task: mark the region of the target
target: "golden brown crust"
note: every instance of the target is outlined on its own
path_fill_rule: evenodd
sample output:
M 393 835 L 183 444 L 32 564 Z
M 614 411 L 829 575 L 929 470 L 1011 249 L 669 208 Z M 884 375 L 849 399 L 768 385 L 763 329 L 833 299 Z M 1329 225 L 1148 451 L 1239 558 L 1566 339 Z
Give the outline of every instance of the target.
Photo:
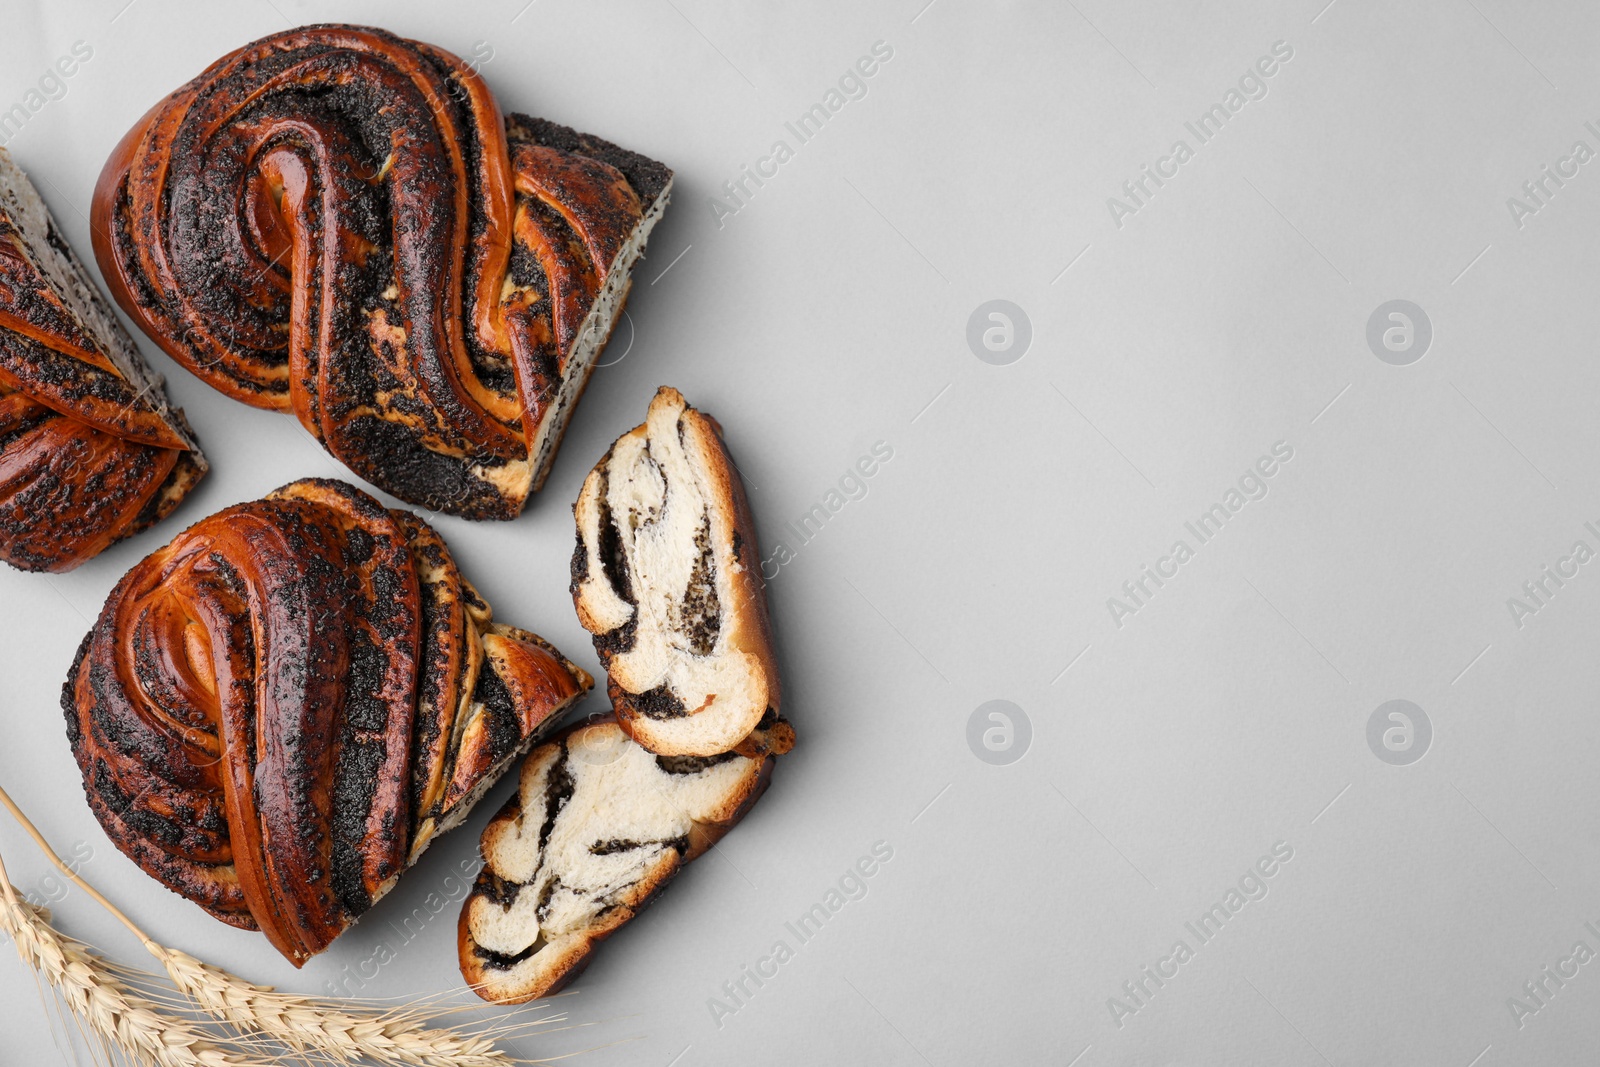
M 542 641 L 491 623 L 487 606 L 461 579 L 441 539 L 414 515 L 387 511 L 374 498 L 340 481 L 306 479 L 201 521 L 132 569 L 119 583 L 80 650 L 62 697 L 70 737 L 91 806 L 114 843 L 154 877 L 231 924 L 260 930 L 296 966 L 324 948 L 388 889 L 440 823 L 447 823 L 561 710 L 583 695 L 591 680 Z M 473 680 L 450 665 L 477 655 L 485 664 Z M 470 651 L 491 637 L 504 647 L 487 655 Z M 467 759 L 457 749 L 463 735 L 475 740 Z
M 447 51 L 371 28 L 324 24 L 277 33 L 228 54 L 150 111 L 119 145 L 102 173 L 92 206 L 97 254 L 118 303 L 180 363 L 234 400 L 291 413 L 336 457 L 362 477 L 407 501 L 473 518 L 514 518 L 542 477 L 593 360 L 573 360 L 609 275 L 639 254 L 630 244 L 671 182 L 664 166 L 518 115 L 510 125 L 477 72 Z
M 0 559 L 23 570 L 62 571 L 72 569 L 116 542 L 145 528 L 169 513 L 207 470 L 180 412 L 167 410 L 158 382 L 134 380 L 137 351 L 60 235 L 33 187 L 0 149 Z

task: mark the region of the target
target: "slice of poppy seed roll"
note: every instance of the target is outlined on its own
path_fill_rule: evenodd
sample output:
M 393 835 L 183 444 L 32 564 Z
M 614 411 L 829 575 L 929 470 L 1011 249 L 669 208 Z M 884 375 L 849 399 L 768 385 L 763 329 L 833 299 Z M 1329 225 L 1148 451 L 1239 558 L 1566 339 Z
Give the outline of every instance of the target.
M 754 525 L 740 478 L 715 419 L 689 406 L 677 390 L 663 386 L 651 401 L 645 423 L 622 435 L 587 477 L 574 508 L 577 530 L 571 586 L 580 622 L 590 632 L 609 677 L 608 689 L 620 726 L 643 747 L 663 755 L 710 756 L 734 750 L 751 757 L 788 752 L 794 731 L 780 716 L 780 689 Z
M 480 845 L 485 864 L 462 909 L 457 933 L 461 973 L 479 996 L 495 1003 L 522 1003 L 558 991 L 581 972 L 598 944 L 635 916 L 683 866 L 708 850 L 752 807 L 769 783 L 774 758 L 749 759 L 731 753 L 713 757 L 672 757 L 653 754 L 631 740 L 613 719 L 580 724 L 535 749 L 523 764 L 518 791 L 485 828 Z

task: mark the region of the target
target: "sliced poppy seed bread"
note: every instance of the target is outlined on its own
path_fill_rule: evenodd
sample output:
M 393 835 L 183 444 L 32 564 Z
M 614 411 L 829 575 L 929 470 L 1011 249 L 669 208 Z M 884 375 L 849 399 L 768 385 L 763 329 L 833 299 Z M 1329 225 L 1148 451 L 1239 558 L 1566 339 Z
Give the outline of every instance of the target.
M 580 621 L 590 632 L 609 677 L 608 689 L 619 724 L 640 745 L 662 755 L 710 756 L 733 751 L 752 757 L 786 753 L 793 743 L 793 729 L 780 718 L 780 689 L 754 525 L 740 478 L 715 419 L 689 406 L 677 390 L 663 386 L 651 402 L 645 423 L 620 437 L 587 478 L 574 508 L 577 530 L 572 589 Z
M 732 753 L 711 757 L 656 756 L 630 739 L 615 720 L 608 718 L 575 726 L 533 750 L 522 766 L 519 790 L 487 826 L 480 841 L 485 865 L 462 909 L 457 933 L 461 973 L 481 998 L 498 1003 L 520 1003 L 554 993 L 580 972 L 599 943 L 636 915 L 683 866 L 710 849 L 753 805 L 768 785 L 774 758 L 749 759 Z

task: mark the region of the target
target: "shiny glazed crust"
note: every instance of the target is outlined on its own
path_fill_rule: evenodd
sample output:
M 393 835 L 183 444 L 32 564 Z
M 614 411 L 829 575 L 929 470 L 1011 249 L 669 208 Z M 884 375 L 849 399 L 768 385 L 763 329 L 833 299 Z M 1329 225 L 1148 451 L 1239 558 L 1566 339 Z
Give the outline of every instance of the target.
M 435 835 L 459 821 L 505 767 L 536 740 L 545 724 L 593 685 L 589 677 L 536 636 L 493 622 L 489 606 L 460 575 L 442 539 L 422 521 L 337 480 L 306 480 L 204 519 L 137 565 L 118 584 L 79 650 L 61 700 L 90 805 L 113 842 L 148 873 L 229 924 L 261 931 L 297 967 L 328 944 L 381 897 Z
M 208 469 L 181 412 L 168 408 L 159 379 L 153 376 L 95 285 L 64 239 L 33 185 L 0 148 L 0 559 L 24 570 L 60 572 L 74 568 L 112 544 L 153 524 L 173 510 Z
M 409 502 L 473 518 L 514 518 L 545 477 L 566 424 L 626 298 L 629 273 L 668 197 L 672 173 L 658 163 L 561 126 L 518 115 L 503 117 L 485 82 L 466 63 L 440 49 L 371 28 L 326 24 L 277 33 L 229 54 L 152 109 L 124 138 L 103 169 L 92 207 L 96 254 L 116 301 L 178 362 L 219 390 L 245 403 L 292 413 L 333 455 L 366 480 Z

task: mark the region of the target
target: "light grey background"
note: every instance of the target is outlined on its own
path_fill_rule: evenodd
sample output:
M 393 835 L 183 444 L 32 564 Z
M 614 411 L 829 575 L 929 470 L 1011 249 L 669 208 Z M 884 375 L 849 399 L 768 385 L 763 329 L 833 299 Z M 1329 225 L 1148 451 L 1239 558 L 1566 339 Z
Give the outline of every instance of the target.
M 544 493 L 516 523 L 437 523 L 501 617 L 536 630 L 597 671 L 566 591 L 572 501 L 584 472 L 665 382 L 720 419 L 748 480 L 766 553 L 782 538 L 795 553 L 769 584 L 797 747 L 745 824 L 602 950 L 561 1008 L 585 1027 L 522 1043 L 530 1056 L 608 1045 L 580 1063 L 1183 1064 L 1544 1064 L 1578 1062 L 1600 1037 L 1600 961 L 1586 964 L 1520 1025 L 1508 1002 L 1600 925 L 1596 790 L 1600 562 L 1587 564 L 1519 627 L 1507 602 L 1600 524 L 1600 303 L 1595 298 L 1600 162 L 1588 163 L 1519 228 L 1506 202 L 1581 139 L 1600 151 L 1599 9 L 1577 3 L 1470 0 L 1153 4 L 893 0 L 785 6 L 692 0 L 415 4 L 101 0 L 10 9 L 0 41 L 0 107 L 10 106 L 80 39 L 94 56 L 7 144 L 85 253 L 89 197 L 104 156 L 143 110 L 226 51 L 292 23 L 367 21 L 474 56 L 504 105 L 590 130 L 670 163 L 679 179 L 606 368 L 596 374 Z M 73 648 L 117 577 L 188 522 L 300 476 L 340 473 L 291 419 L 227 402 L 144 344 L 203 439 L 216 470 L 174 520 L 64 577 L 0 574 L 0 775 L 59 845 L 93 850 L 84 871 L 163 939 L 255 979 L 309 992 L 369 959 L 464 859 L 509 782 L 329 953 L 296 973 L 255 936 L 224 928 L 145 877 L 109 845 L 85 806 L 56 705 Z M 735 1013 L 714 1020 L 712 999 L 756 961 L 879 840 L 894 857 Z M 711 198 L 759 158 L 879 40 L 894 56 L 734 214 L 719 219 Z M 453 902 L 362 989 L 383 997 L 456 987 Z M 58 1062 L 26 971 L 0 952 L 5 1062 Z M 1434 337 L 1420 362 L 1390 366 L 1367 348 L 1368 315 L 1395 298 L 1425 309 Z M 982 362 L 967 345 L 968 316 L 995 298 L 1016 303 L 1031 320 L 1031 348 L 1009 366 Z M 1397 698 L 1415 702 L 1433 725 L 1425 758 L 1393 766 L 1367 747 L 1368 717 Z M 1032 724 L 1025 758 L 996 766 L 968 749 L 968 718 L 988 700 L 1013 701 Z M 1294 453 L 1210 544 L 1184 530 L 1279 441 Z M 879 440 L 894 455 L 807 545 L 786 532 Z M 1294 54 L 1208 144 L 1185 130 L 1281 40 Z M 1294 854 L 1205 946 L 1187 928 L 1280 841 Z M 1119 228 L 1106 201 L 1183 138 L 1195 155 Z M 1195 554 L 1119 627 L 1106 603 L 1182 537 Z M 1194 956 L 1121 1025 L 1108 1002 L 1182 938 Z M 136 963 L 141 951 L 76 892 L 55 905 L 61 925 Z M 45 874 L 23 837 L 0 821 L 0 842 L 24 889 Z

